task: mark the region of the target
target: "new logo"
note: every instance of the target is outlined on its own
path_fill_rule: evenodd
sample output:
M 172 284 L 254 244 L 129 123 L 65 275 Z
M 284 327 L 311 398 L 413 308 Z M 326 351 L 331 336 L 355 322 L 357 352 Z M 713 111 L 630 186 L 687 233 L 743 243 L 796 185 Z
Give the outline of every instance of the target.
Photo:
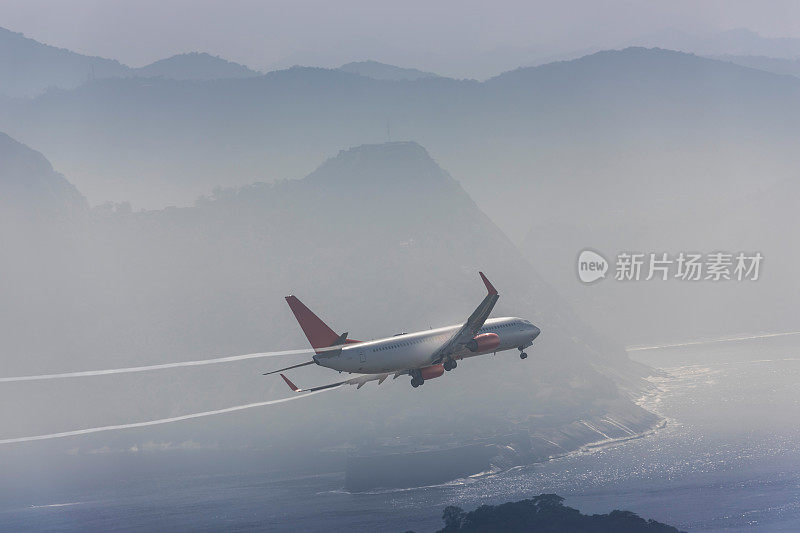
M 588 249 L 582 251 L 578 257 L 578 262 L 577 266 L 579 279 L 584 283 L 591 283 L 603 278 L 609 267 L 607 260 L 597 252 Z

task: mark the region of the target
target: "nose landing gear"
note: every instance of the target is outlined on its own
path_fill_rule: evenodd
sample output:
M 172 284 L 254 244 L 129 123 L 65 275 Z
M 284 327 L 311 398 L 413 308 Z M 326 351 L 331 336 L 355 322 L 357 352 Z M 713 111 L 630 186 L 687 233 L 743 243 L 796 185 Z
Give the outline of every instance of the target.
M 416 370 L 411 373 L 412 378 L 411 383 L 412 387 L 416 388 L 423 384 L 424 384 L 424 380 L 419 370 Z
M 517 348 L 520 352 L 519 357 L 523 360 L 527 358 L 527 354 L 524 352 L 524 348 L 525 347 L 521 346 Z

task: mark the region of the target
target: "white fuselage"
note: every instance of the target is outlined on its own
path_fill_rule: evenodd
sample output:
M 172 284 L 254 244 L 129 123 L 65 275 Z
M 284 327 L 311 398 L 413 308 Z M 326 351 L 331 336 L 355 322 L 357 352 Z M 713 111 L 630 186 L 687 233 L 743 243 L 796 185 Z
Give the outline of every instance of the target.
M 319 365 L 336 370 L 350 373 L 377 374 L 402 371 L 426 367 L 433 363 L 434 353 L 460 329 L 461 324 L 447 327 L 418 332 L 402 334 L 383 339 L 344 345 L 341 352 L 320 353 L 313 358 Z M 484 325 L 476 334 L 495 333 L 499 336 L 500 345 L 490 351 L 474 352 L 464 347 L 454 355 L 454 360 L 511 349 L 528 347 L 540 332 L 539 328 L 524 319 L 512 317 L 487 319 Z

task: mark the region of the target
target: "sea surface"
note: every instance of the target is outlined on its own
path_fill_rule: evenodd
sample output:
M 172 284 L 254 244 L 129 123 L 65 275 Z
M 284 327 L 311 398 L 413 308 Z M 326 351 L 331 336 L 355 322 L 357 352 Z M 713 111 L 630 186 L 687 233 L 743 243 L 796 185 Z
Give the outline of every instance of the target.
M 661 374 L 650 379 L 654 389 L 638 401 L 667 419 L 663 427 L 637 438 L 621 442 L 602 442 L 545 463 L 480 475 L 439 486 L 351 494 L 342 490 L 343 473 L 266 480 L 262 474 L 156 476 L 107 486 L 88 485 L 79 490 L 48 495 L 49 500 L 33 506 L 0 502 L 0 527 L 10 531 L 207 530 L 346 531 L 433 531 L 441 527 L 441 511 L 449 504 L 470 510 L 481 504 L 517 500 L 543 493 L 558 493 L 566 498 L 566 504 L 588 513 L 604 513 L 620 507 L 689 531 L 800 531 L 800 338 L 753 340 L 637 351 L 630 356 L 659 369 Z

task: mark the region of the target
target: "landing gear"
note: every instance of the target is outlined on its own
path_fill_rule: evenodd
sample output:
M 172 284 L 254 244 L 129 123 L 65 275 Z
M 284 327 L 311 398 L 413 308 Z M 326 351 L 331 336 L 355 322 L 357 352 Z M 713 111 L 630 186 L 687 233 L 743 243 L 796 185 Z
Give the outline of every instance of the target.
M 448 359 L 443 363 L 443 367 L 445 371 L 450 371 L 456 368 L 458 363 L 454 360 L 452 359 Z
M 527 358 L 527 354 L 525 352 L 521 352 L 520 355 L 520 359 L 524 359 L 523 360 Z
M 410 375 L 412 376 L 411 383 L 412 387 L 416 388 L 423 384 L 424 384 L 424 380 L 421 374 L 422 373 L 417 370 Z

